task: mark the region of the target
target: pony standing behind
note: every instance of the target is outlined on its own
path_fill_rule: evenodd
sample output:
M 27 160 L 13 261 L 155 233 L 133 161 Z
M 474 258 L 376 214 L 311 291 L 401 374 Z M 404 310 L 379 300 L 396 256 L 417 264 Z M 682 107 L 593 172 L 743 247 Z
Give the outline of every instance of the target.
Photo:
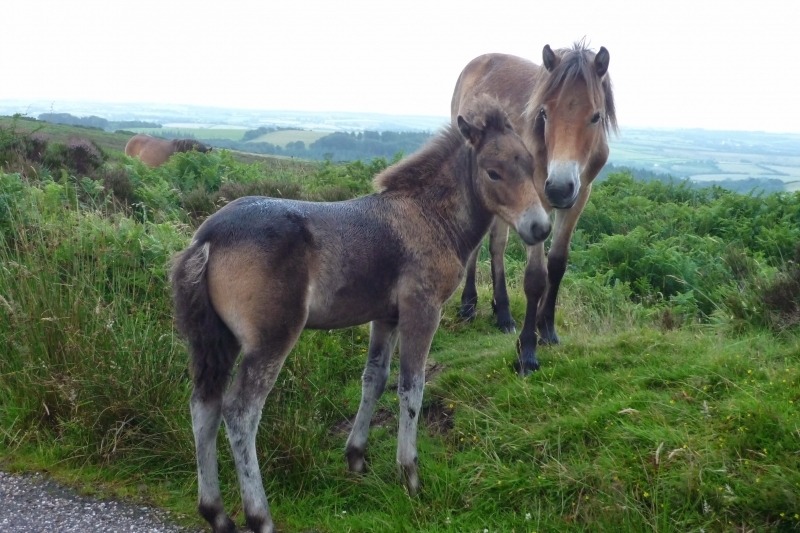
M 516 56 L 501 54 L 486 54 L 473 59 L 461 72 L 452 97 L 451 116 L 453 124 L 463 108 L 468 108 L 476 97 L 486 94 L 497 97 L 503 103 L 514 128 L 519 133 L 535 160 L 534 182 L 547 212 L 555 211 L 555 223 L 551 245 L 546 259 L 543 243 L 528 247 L 524 286 L 527 302 L 525 321 L 518 343 L 519 358 L 515 365 L 521 376 L 539 368 L 536 352 L 538 327 L 540 344 L 559 343 L 554 320 L 557 295 L 566 268 L 571 238 L 581 213 L 589 198 L 593 181 L 605 164 L 609 154 L 608 133 L 618 129 L 613 92 L 608 70 L 610 55 L 603 46 L 596 54 L 579 41 L 572 48 L 553 51 L 548 44 L 543 48 L 543 67 Z M 516 325 L 510 313 L 505 277 L 504 254 L 508 238 L 508 226 L 499 218 L 490 230 L 490 248 L 494 297 L 492 303 L 499 328 L 506 332 L 516 332 Z M 474 318 L 477 299 L 475 281 L 477 252 L 470 260 L 462 298 L 461 317 Z
M 203 153 L 210 152 L 212 148 L 194 139 L 179 139 L 167 140 L 153 137 L 143 134 L 138 134 L 131 138 L 126 145 L 125 150 L 125 154 L 130 157 L 137 157 L 146 165 L 151 168 L 159 166 L 167 162 L 172 155 L 177 152 L 188 152 L 194 150 Z
M 189 341 L 194 388 L 190 403 L 197 458 L 200 514 L 212 525 L 214 533 L 234 533 L 235 525 L 224 511 L 218 479 L 216 440 L 220 424 L 224 419 L 238 475 L 247 525 L 256 533 L 274 533 L 274 526 L 261 478 L 256 451 L 256 436 L 263 406 L 287 356 L 304 329 L 344 328 L 371 322 L 370 346 L 363 378 L 362 400 L 344 451 L 350 471 L 363 472 L 369 425 L 376 403 L 385 387 L 396 342 L 400 339 L 398 466 L 410 495 L 419 492 L 416 440 L 416 428 L 422 405 L 426 361 L 443 305 L 460 283 L 467 261 L 496 216 L 515 228 L 527 244 L 541 243 L 550 233 L 550 223 L 531 180 L 533 159 L 494 98 L 478 98 L 449 128 L 416 153 L 384 171 L 375 180 L 378 193 L 343 202 L 321 203 L 246 196 L 228 204 L 201 225 L 188 248 L 176 256 L 171 274 L 177 326 Z M 226 387 L 239 352 L 243 356 L 230 388 Z

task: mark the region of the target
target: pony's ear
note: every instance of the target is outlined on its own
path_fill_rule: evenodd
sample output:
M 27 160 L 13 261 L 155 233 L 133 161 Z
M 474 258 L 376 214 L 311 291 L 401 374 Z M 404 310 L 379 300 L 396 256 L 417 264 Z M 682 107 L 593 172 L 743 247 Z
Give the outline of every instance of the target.
M 548 72 L 552 72 L 556 68 L 560 62 L 560 58 L 556 55 L 548 44 L 546 44 L 543 49 L 542 56 L 543 54 L 543 64 L 548 71 Z
M 594 60 L 594 64 L 597 75 L 601 78 L 606 74 L 609 66 L 610 56 L 609 52 L 606 48 L 601 46 Z
M 471 145 L 476 146 L 479 144 L 483 133 L 479 128 L 469 122 L 461 114 L 457 118 L 458 127 L 462 135 Z

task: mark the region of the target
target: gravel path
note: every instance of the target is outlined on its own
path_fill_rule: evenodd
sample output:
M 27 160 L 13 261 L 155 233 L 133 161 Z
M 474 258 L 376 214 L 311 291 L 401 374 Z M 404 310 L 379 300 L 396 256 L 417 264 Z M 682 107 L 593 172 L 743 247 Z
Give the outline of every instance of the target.
M 39 475 L 21 476 L 0 472 L 0 533 L 194 533 L 199 531 L 171 524 L 165 511 L 133 504 L 81 496 L 75 492 Z

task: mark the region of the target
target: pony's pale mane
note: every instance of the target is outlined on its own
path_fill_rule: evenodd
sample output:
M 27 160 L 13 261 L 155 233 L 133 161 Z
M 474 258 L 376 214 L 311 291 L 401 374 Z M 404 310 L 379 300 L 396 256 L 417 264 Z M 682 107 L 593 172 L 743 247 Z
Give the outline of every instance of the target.
M 584 39 L 574 43 L 572 47 L 554 51 L 560 59 L 560 64 L 550 73 L 546 73 L 533 93 L 526 109 L 526 113 L 533 119 L 540 120 L 537 116 L 546 101 L 558 95 L 562 88 L 580 79 L 585 81 L 593 105 L 603 102 L 605 110 L 603 125 L 607 134 L 610 130 L 618 133 L 618 127 L 612 85 L 608 72 L 600 81 L 594 69 L 595 52 L 586 46 Z

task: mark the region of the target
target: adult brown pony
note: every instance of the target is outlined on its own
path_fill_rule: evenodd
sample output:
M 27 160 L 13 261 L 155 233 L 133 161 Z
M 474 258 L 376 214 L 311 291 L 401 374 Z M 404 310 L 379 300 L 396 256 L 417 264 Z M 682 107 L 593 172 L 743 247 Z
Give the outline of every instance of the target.
M 143 134 L 138 134 L 131 138 L 126 145 L 125 150 L 125 154 L 130 157 L 137 157 L 146 165 L 151 168 L 159 166 L 167 162 L 172 155 L 177 152 L 188 152 L 194 150 L 203 153 L 211 151 L 212 148 L 194 139 L 179 139 L 167 140 L 153 137 Z
M 519 357 L 515 365 L 521 376 L 539 368 L 536 352 L 538 326 L 540 344 L 559 343 L 554 324 L 557 293 L 566 268 L 570 241 L 579 217 L 589 198 L 593 181 L 607 161 L 609 152 L 607 137 L 610 131 L 618 131 L 611 80 L 608 74 L 609 52 L 602 46 L 596 54 L 579 41 L 572 48 L 553 51 L 548 44 L 543 48 L 543 67 L 516 56 L 500 54 L 482 55 L 471 61 L 460 74 L 452 99 L 451 111 L 452 121 L 477 95 L 488 94 L 495 96 L 503 103 L 514 128 L 525 142 L 535 161 L 534 182 L 547 212 L 556 211 L 553 236 L 546 263 L 543 242 L 528 248 L 528 262 L 524 279 L 524 288 L 527 299 L 526 317 L 518 342 Z M 508 226 L 498 219 L 490 230 L 490 247 L 494 296 L 492 303 L 499 329 L 514 333 L 516 324 L 510 314 L 503 257 L 508 237 Z M 465 318 L 474 318 L 477 295 L 475 284 L 477 249 L 469 264 L 460 313 Z
M 275 532 L 258 465 L 255 443 L 262 408 L 284 362 L 303 329 L 343 328 L 371 322 L 369 355 L 363 377 L 362 400 L 344 451 L 350 471 L 363 472 L 369 425 L 376 403 L 385 388 L 395 344 L 400 338 L 398 465 L 410 494 L 418 492 L 416 428 L 422 402 L 426 358 L 439 323 L 442 305 L 458 287 L 468 260 L 496 217 L 514 227 L 528 244 L 540 243 L 549 235 L 550 224 L 531 179 L 533 159 L 495 99 L 484 97 L 472 102 L 456 122 L 417 153 L 387 169 L 375 179 L 378 193 L 343 202 L 319 203 L 257 197 L 238 198 L 207 219 L 197 231 L 189 247 L 176 257 L 171 276 L 178 328 L 189 340 L 194 388 L 190 403 L 198 465 L 199 511 L 217 533 L 235 531 L 235 526 L 224 511 L 218 481 L 216 442 L 220 422 L 224 419 L 238 474 L 247 524 L 256 533 Z M 225 390 L 239 351 L 244 355 L 229 390 Z

